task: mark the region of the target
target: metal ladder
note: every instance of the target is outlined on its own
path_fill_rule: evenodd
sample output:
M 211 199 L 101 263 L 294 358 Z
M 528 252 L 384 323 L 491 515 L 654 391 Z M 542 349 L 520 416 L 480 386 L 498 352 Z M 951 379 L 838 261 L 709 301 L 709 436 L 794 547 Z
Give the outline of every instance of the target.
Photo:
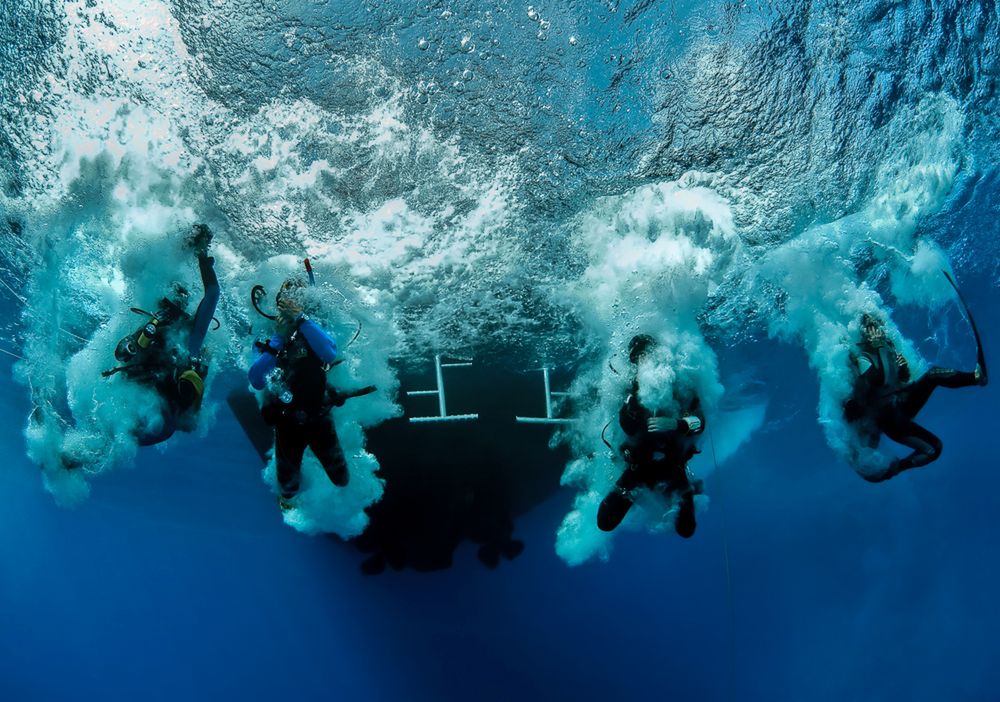
M 439 415 L 410 417 L 408 421 L 416 423 L 448 422 L 477 420 L 479 417 L 478 413 L 452 415 L 448 415 L 446 404 L 445 389 L 443 377 L 443 368 L 472 367 L 472 361 L 461 361 L 446 363 L 442 363 L 441 355 L 435 355 L 436 389 L 428 390 L 406 391 L 408 396 L 438 395 Z
M 515 418 L 517 423 L 540 424 L 567 424 L 576 422 L 577 419 L 553 417 L 552 396 L 563 397 L 571 396 L 571 393 L 566 392 L 552 391 L 550 381 L 549 368 L 542 368 L 544 386 L 546 417 L 526 417 L 516 416 Z

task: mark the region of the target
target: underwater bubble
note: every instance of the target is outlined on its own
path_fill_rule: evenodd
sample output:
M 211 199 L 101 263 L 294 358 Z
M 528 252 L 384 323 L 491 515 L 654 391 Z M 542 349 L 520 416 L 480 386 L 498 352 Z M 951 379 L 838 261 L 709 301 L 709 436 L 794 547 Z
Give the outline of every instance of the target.
M 462 73 L 462 80 L 467 82 L 472 80 L 474 77 L 474 72 L 466 68 Z
M 460 43 L 460 47 L 463 52 L 468 53 L 475 51 L 475 45 L 472 40 L 471 36 L 467 35 L 461 39 Z
M 538 21 L 540 16 L 537 10 L 533 6 L 529 6 L 527 10 L 527 14 L 528 18 L 532 21 Z
M 576 37 L 571 35 L 568 40 L 570 44 L 570 45 L 575 46 L 577 43 L 577 39 Z
M 429 45 L 429 41 L 425 38 L 421 37 L 417 43 L 417 48 L 422 51 L 428 50 Z
M 465 88 L 465 84 L 461 81 L 455 81 L 452 86 L 455 91 L 460 92 L 464 92 Z

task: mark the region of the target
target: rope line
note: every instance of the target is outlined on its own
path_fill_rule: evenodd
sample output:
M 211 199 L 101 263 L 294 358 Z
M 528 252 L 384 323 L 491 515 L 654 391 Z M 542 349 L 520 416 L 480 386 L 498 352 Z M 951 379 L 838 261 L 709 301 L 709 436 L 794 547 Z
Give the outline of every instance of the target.
M 3 348 L 0 348 L 0 353 L 2 353 L 22 361 L 26 360 L 21 356 Z
M 22 296 L 16 291 L 0 276 L 0 283 L 17 299 L 30 311 L 37 314 L 34 308 L 28 303 L 27 299 Z M 69 331 L 57 326 L 58 330 L 82 342 L 86 343 L 88 340 Z

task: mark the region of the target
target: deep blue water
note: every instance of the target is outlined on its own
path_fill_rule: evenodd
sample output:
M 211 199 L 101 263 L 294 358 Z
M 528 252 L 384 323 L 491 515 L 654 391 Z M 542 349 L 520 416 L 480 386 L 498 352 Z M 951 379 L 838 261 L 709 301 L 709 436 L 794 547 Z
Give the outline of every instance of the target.
M 921 416 L 947 443 L 939 463 L 881 485 L 867 485 L 832 457 L 812 416 L 813 396 L 804 364 L 794 349 L 772 346 L 775 394 L 799 411 L 781 430 L 758 435 L 712 482 L 713 504 L 692 541 L 629 532 L 619 538 L 612 561 L 569 569 L 552 553 L 552 535 L 568 502 L 561 494 L 517 522 L 516 534 L 528 543 L 523 556 L 491 572 L 476 562 L 471 546 L 458 550 L 455 568 L 426 575 L 405 571 L 370 578 L 359 574 L 360 555 L 337 541 L 302 536 L 282 525 L 270 494 L 261 489 L 254 456 L 230 418 L 222 416 L 209 442 L 182 438 L 164 452 L 145 450 L 140 467 L 110 475 L 87 505 L 69 512 L 55 507 L 40 486 L 35 468 L 12 446 L 2 480 L 8 503 L 2 513 L 0 679 L 7 699 L 265 699 L 287 695 L 308 699 L 613 699 L 868 700 L 991 700 L 1000 683 L 995 635 L 1000 619 L 995 603 L 1000 571 L 995 561 L 997 477 L 992 430 L 997 391 L 939 392 Z M 17 427 L 26 409 L 13 393 L 3 407 L 5 425 Z M 979 319 L 986 339 L 1000 338 L 1000 318 L 990 312 Z M 989 289 L 978 288 L 968 293 L 972 307 L 988 310 Z M 727 541 L 733 586 L 728 592 L 722 539 Z

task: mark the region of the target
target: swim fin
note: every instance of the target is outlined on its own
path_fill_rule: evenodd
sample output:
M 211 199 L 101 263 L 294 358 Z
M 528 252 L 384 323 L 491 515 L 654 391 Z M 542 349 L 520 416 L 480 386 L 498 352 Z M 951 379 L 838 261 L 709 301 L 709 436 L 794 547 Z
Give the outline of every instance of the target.
M 330 401 L 334 406 L 341 407 L 349 399 L 360 397 L 370 394 L 376 391 L 377 387 L 373 385 L 369 385 L 359 389 L 345 391 L 330 389 L 328 396 Z
M 256 395 L 245 388 L 237 388 L 228 395 L 227 402 L 234 415 L 264 464 L 266 465 L 269 459 L 269 455 L 274 443 L 274 429 L 265 422 L 261 415 L 257 400 Z
M 983 346 L 979 332 L 974 319 L 964 298 L 954 279 L 948 272 L 943 270 L 943 273 L 955 291 L 961 304 L 974 336 L 977 346 L 977 364 L 981 374 L 980 379 L 980 385 L 984 386 L 988 384 L 988 375 Z

